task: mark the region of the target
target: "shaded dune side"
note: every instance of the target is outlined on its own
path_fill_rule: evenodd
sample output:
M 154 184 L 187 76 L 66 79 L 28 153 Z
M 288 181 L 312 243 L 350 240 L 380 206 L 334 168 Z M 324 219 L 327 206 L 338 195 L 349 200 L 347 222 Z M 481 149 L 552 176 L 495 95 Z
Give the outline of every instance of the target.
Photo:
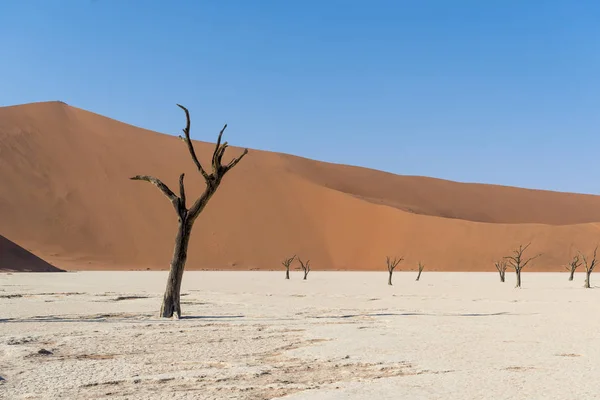
M 533 240 L 532 251 L 545 253 L 530 270 L 558 270 L 576 249 L 587 250 L 600 239 L 600 197 L 471 184 L 463 184 L 427 178 L 403 177 L 366 169 L 328 164 L 276 153 L 253 150 L 226 178 L 193 229 L 188 261 L 189 269 L 279 269 L 281 258 L 295 253 L 310 260 L 315 269 L 383 270 L 386 255 L 406 255 L 402 270 L 423 261 L 429 270 L 494 270 L 491 262 L 520 243 Z M 146 183 L 130 181 L 129 176 L 140 174 L 155 175 L 175 190 L 179 174 L 185 171 L 188 200 L 200 194 L 203 182 L 179 139 L 149 131 L 59 103 L 40 103 L 0 108 L 0 216 L 6 234 L 48 260 L 69 269 L 167 269 L 171 255 L 177 219 L 169 202 L 156 188 Z M 195 141 L 200 161 L 209 160 L 214 144 Z M 224 158 L 239 154 L 241 149 L 230 148 Z
M 0 236 L 0 271 L 31 272 L 63 272 L 63 270 L 57 268 L 28 251 L 2 236 Z

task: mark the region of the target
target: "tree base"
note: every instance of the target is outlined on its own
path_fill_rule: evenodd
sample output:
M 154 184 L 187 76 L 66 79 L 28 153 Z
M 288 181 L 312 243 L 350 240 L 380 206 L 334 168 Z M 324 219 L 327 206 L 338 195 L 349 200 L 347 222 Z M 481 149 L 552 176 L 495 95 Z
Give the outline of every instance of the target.
M 181 319 L 181 310 L 179 300 L 176 300 L 171 297 L 167 298 L 164 298 L 163 301 L 160 312 L 160 318 L 168 318 Z

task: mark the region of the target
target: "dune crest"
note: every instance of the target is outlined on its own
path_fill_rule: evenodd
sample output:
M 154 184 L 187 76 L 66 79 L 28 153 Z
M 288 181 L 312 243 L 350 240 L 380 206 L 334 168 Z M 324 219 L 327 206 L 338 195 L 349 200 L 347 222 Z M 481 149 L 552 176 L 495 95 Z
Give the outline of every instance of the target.
M 600 196 L 533 190 L 491 185 L 460 183 L 424 177 L 400 176 L 364 168 L 326 163 L 278 153 L 253 150 L 226 178 L 193 229 L 187 269 L 281 269 L 281 259 L 294 253 L 309 259 L 315 269 L 385 270 L 385 255 L 404 255 L 406 259 L 397 269 L 415 269 L 418 261 L 426 262 L 429 270 L 494 270 L 492 261 L 522 243 L 532 241 L 531 251 L 544 253 L 529 270 L 559 270 L 577 249 L 588 250 L 600 240 Z M 58 102 L 46 102 L 0 108 L 0 218 L 4 234 L 65 269 L 169 269 L 177 218 L 166 198 L 153 187 L 128 180 L 131 175 L 146 174 L 158 177 L 174 190 L 180 173 L 185 172 L 189 198 L 199 195 L 203 182 L 180 139 L 146 130 Z M 201 162 L 208 164 L 214 144 L 194 142 Z M 224 158 L 240 155 L 240 148 L 229 148 Z M 191 109 L 192 127 L 196 113 Z

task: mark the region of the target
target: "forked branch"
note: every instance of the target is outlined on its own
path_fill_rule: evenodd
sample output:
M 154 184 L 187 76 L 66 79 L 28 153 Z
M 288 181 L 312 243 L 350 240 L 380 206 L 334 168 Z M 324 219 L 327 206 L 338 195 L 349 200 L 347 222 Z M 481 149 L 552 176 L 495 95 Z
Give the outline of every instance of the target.
M 588 261 L 588 259 L 585 255 L 580 252 L 579 253 L 583 261 L 583 265 L 585 269 L 586 273 L 586 278 L 584 286 L 586 288 L 591 288 L 590 281 L 590 277 L 598 262 L 597 257 L 597 252 L 598 246 L 596 246 L 593 253 L 591 261 Z
M 501 282 L 505 282 L 505 276 L 508 265 L 507 261 L 503 259 L 504 260 L 496 261 L 494 264 L 500 276 L 500 278 Z
M 227 126 L 226 124 L 220 132 L 217 141 L 212 158 L 212 173 L 208 174 L 198 159 L 193 143 L 190 137 L 190 130 L 191 124 L 189 112 L 187 108 L 179 104 L 176 105 L 185 112 L 186 120 L 186 125 L 183 129 L 184 136 L 179 136 L 186 144 L 191 157 L 197 169 L 203 177 L 206 184 L 206 188 L 204 192 L 193 204 L 189 209 L 187 208 L 184 181 L 184 174 L 181 174 L 179 180 L 179 189 L 180 195 L 178 196 L 165 184 L 157 178 L 151 176 L 139 175 L 129 179 L 140 180 L 150 182 L 159 188 L 169 199 L 180 217 L 189 217 L 191 222 L 196 218 L 206 205 L 218 186 L 225 173 L 231 169 L 248 153 L 248 149 L 244 149 L 243 153 L 239 156 L 234 158 L 225 166 L 221 165 L 222 158 L 228 145 L 227 143 L 221 143 L 223 133 Z
M 529 262 L 543 255 L 540 253 L 534 256 L 524 260 L 523 258 L 523 254 L 531 244 L 531 242 L 525 246 L 520 245 L 518 249 L 512 251 L 514 255 L 503 257 L 508 260 L 508 266 L 514 269 L 519 271 L 525 267 Z
M 508 262 L 508 266 L 514 269 L 516 273 L 517 282 L 515 287 L 520 288 L 521 286 L 521 272 L 523 268 L 533 260 L 541 256 L 541 253 L 527 259 L 523 259 L 523 254 L 531 244 L 530 243 L 525 246 L 520 245 L 518 249 L 513 250 L 513 255 L 504 257 Z
M 389 273 L 388 280 L 388 285 L 392 286 L 392 278 L 393 272 L 396 267 L 400 262 L 404 260 L 404 258 L 402 257 L 396 257 L 393 259 L 390 258 L 392 257 L 386 256 L 386 260 L 387 268 Z
M 586 254 L 579 253 L 583 261 L 583 265 L 586 272 L 592 272 L 596 266 L 597 264 L 597 251 L 598 247 L 597 246 L 594 250 L 591 261 L 588 261 L 588 258 L 584 255 Z
M 296 257 L 295 255 L 290 258 L 286 258 L 282 261 L 282 265 L 288 270 L 291 264 L 294 260 Z
M 389 272 L 393 272 L 396 267 L 400 262 L 404 260 L 404 258 L 402 257 L 396 257 L 393 259 L 390 258 L 392 257 L 386 256 L 386 261 L 387 267 Z
M 569 279 L 571 282 L 574 278 L 574 274 L 579 266 L 581 266 L 581 260 L 579 254 L 578 254 L 573 257 L 573 258 L 565 268 L 570 272 Z
M 189 112 L 187 108 L 179 104 L 176 105 L 181 108 L 185 112 L 186 120 L 186 126 L 183 130 L 185 137 L 180 137 L 186 144 L 192 159 L 198 170 L 207 182 L 209 180 L 209 176 L 204 169 L 198 159 L 190 137 L 190 129 L 191 125 L 190 116 Z M 221 135 L 220 133 L 219 140 L 220 140 Z
M 295 255 L 290 258 L 286 258 L 282 261 L 282 265 L 285 267 L 286 271 L 286 278 L 284 279 L 289 279 L 289 270 L 292 263 L 296 257 L 296 255 Z
M 310 266 L 310 260 L 308 260 L 305 262 L 303 262 L 299 257 L 297 258 L 301 266 L 301 267 L 304 272 L 304 278 L 302 279 L 306 280 L 307 278 L 307 276 L 311 269 Z

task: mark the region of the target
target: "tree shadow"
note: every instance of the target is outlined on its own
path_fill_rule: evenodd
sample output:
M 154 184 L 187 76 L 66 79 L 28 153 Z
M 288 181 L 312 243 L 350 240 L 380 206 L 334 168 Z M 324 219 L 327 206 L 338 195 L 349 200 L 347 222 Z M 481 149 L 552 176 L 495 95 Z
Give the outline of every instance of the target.
M 460 317 L 485 317 L 507 315 L 520 315 L 507 312 L 487 313 L 428 313 L 408 312 L 403 313 L 372 313 L 354 314 L 350 314 L 327 316 L 316 316 L 312 318 L 327 319 L 340 319 L 362 317 L 379 317 L 402 316 L 437 316 Z
M 1 318 L 0 323 L 31 323 L 40 322 L 47 323 L 51 322 L 68 323 L 80 323 L 84 322 L 93 323 L 101 322 L 106 323 L 134 322 L 138 323 L 159 322 L 169 321 L 169 318 L 159 318 L 154 314 L 143 314 L 111 314 L 89 315 L 84 315 L 75 317 L 50 315 L 46 316 L 37 316 L 22 318 Z M 201 315 L 197 316 L 183 316 L 179 319 L 185 320 L 188 319 L 192 320 L 199 319 L 212 320 L 245 318 L 245 315 Z
M 245 315 L 216 315 L 218 316 L 212 315 L 201 315 L 197 316 L 181 316 L 180 320 L 181 318 L 182 320 L 186 319 L 234 319 L 245 318 Z

